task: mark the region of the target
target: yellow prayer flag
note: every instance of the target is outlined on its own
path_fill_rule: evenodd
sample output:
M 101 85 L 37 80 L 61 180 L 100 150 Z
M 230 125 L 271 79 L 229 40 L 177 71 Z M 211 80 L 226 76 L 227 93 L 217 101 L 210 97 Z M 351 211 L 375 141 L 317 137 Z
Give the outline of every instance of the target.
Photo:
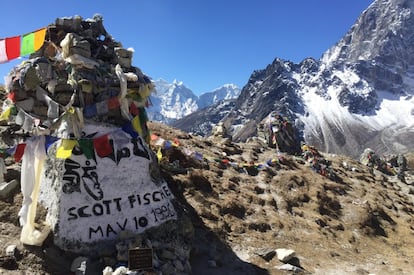
M 76 146 L 77 142 L 77 140 L 63 139 L 62 138 L 60 146 L 57 149 L 56 154 L 56 158 L 66 159 L 70 157 L 71 157 L 73 148 Z
M 140 86 L 139 92 L 142 98 L 145 98 L 149 97 L 152 91 L 152 86 L 149 84 L 144 84 Z
M 12 107 L 10 107 L 6 109 L 0 116 L 0 121 L 7 120 L 9 119 L 11 113 Z
M 161 148 L 159 148 L 157 152 L 157 157 L 159 163 L 161 161 L 163 156 L 162 155 Z
M 135 116 L 132 120 L 132 125 L 134 129 L 141 137 L 143 136 L 143 132 L 142 130 L 140 121 L 139 116 Z
M 41 28 L 43 29 L 40 29 L 34 33 L 34 50 L 36 51 L 40 49 L 43 45 L 45 40 L 46 30 L 46 28 Z

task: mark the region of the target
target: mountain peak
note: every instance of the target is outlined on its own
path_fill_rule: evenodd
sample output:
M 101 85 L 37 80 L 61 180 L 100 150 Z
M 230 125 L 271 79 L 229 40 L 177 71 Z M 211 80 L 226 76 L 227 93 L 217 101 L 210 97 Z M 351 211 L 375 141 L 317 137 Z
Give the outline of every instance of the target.
M 413 14 L 414 8 L 414 2 L 410 0 L 400 0 L 396 1 L 384 0 L 378 0 L 373 3 L 364 11 L 344 37 L 334 46 L 325 53 L 322 58 L 322 62 L 329 64 L 333 61 L 338 62 L 343 61 L 350 62 L 382 60 L 384 62 L 391 56 L 393 62 L 396 61 L 402 65 L 412 61 L 414 57 L 412 56 L 413 51 L 412 47 L 406 47 L 413 44 L 414 38 L 412 34 L 412 27 L 414 23 L 414 18 Z M 401 55 L 402 53 L 408 53 L 412 55 Z
M 176 86 L 183 86 L 184 85 L 183 82 L 184 81 L 180 81 L 176 79 L 174 79 L 172 84 Z
M 183 81 L 179 81 L 174 79 L 172 83 L 169 83 L 163 79 L 159 79 L 154 82 L 157 93 L 151 96 L 152 105 L 147 112 L 150 120 L 171 124 L 175 121 L 193 113 L 198 110 L 216 103 L 222 100 L 226 100 L 235 98 L 240 94 L 240 89 L 234 84 L 226 84 L 209 92 L 196 96 L 192 90 L 186 87 Z
M 380 154 L 404 153 L 412 150 L 412 145 L 410 141 L 414 140 L 414 28 L 414 2 L 410 0 L 377 0 L 365 10 L 346 34 L 336 45 L 327 50 L 320 60 L 309 58 L 297 64 L 276 57 L 265 69 L 254 71 L 230 110 L 228 105 L 218 105 L 216 109 L 208 108 L 209 114 L 197 113 L 197 125 L 179 123 L 185 131 L 191 132 L 210 122 L 212 118 L 220 117 L 234 141 L 244 141 L 258 134 L 257 127 L 273 110 L 290 120 L 298 130 L 296 134 L 306 142 L 315 146 L 321 151 L 357 157 L 366 148 L 372 148 Z

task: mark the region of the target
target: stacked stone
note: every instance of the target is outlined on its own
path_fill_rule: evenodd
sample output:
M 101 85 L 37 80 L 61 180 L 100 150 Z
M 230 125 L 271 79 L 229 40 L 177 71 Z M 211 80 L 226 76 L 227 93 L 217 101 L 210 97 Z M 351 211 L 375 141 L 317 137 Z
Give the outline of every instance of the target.
M 111 262 L 116 259 L 101 256 L 103 258 L 103 262 L 109 266 L 116 266 L 118 264 L 128 262 L 128 250 L 134 248 L 151 248 L 153 252 L 153 270 L 158 273 L 167 274 L 191 274 L 190 253 L 192 248 L 191 246 L 194 236 L 194 228 L 191 222 L 188 218 L 183 217 L 179 222 L 175 221 L 167 222 L 160 226 L 151 229 L 140 235 L 136 236 L 132 235 L 128 236 L 127 232 L 122 232 L 120 235 L 120 240 L 116 245 L 117 253 L 116 262 Z
M 143 74 L 139 68 L 132 66 L 132 60 L 133 50 L 123 48 L 121 44 L 113 39 L 103 26 L 103 19 L 100 15 L 96 15 L 91 19 L 84 20 L 79 16 L 56 19 L 55 23 L 48 26 L 44 43 L 42 48 L 12 70 L 6 78 L 6 89 L 8 96 L 3 109 L 13 106 L 10 120 L 21 126 L 26 132 L 37 132 L 46 131 L 46 134 L 55 134 L 60 138 L 58 130 L 63 121 L 69 122 L 72 134 L 74 126 L 79 125 L 86 121 L 99 122 L 106 122 L 119 126 L 138 116 L 142 127 L 144 138 L 147 134 L 145 106 L 147 106 L 148 98 L 154 87 L 149 77 Z

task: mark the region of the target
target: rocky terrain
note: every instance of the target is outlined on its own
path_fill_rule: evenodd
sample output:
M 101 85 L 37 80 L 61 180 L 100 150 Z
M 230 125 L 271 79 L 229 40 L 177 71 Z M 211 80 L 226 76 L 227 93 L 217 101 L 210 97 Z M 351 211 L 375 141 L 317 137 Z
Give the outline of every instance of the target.
M 235 143 L 228 139 L 218 136 L 203 138 L 186 133 L 159 123 L 149 122 L 149 128 L 154 136 L 175 142 L 176 146 L 160 148 L 152 140 L 151 149 L 163 153 L 159 168 L 181 206 L 191 219 L 194 229 L 194 236 L 191 246 L 190 259 L 192 274 L 290 274 L 294 273 L 315 274 L 412 274 L 414 269 L 414 154 L 406 154 L 409 169 L 405 173 L 405 183 L 392 174 L 384 174 L 375 169 L 371 174 L 368 168 L 357 160 L 345 156 L 319 153 L 328 174 L 312 169 L 311 162 L 300 155 L 296 156 L 276 153 L 274 149 L 268 148 L 261 139 L 254 138 L 244 143 Z M 23 246 L 19 240 L 21 230 L 18 220 L 22 197 L 18 187 L 0 200 L 0 274 L 74 274 L 70 269 L 73 260 L 78 256 L 60 251 L 49 238 L 41 247 Z M 7 170 L 5 181 L 19 180 L 21 166 L 9 157 L 6 161 Z M 279 260 L 279 249 L 291 249 L 296 253 L 288 260 Z M 103 259 L 94 259 L 95 269 L 85 274 L 102 274 Z M 6 256 L 6 249 L 12 245 L 17 245 L 13 255 Z M 7 130 L 3 127 L 1 137 L 7 138 Z M 161 274 L 154 271 L 147 271 L 139 274 Z M 40 207 L 38 215 L 45 215 Z M 292 270 L 280 270 L 281 266 Z

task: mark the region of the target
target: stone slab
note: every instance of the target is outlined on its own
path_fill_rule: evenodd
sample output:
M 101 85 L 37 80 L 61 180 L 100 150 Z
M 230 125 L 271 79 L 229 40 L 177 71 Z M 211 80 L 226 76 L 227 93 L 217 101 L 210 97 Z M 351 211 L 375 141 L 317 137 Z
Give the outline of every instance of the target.
M 114 153 L 106 157 L 99 157 L 95 151 L 93 159 L 88 159 L 82 152 L 79 146 L 75 147 L 70 158 L 66 159 L 55 159 L 55 152 L 59 142 L 55 143 L 48 151 L 49 158 L 45 162 L 41 185 L 40 201 L 48 210 L 47 221 L 51 226 L 54 236 L 54 243 L 66 251 L 96 253 L 106 245 L 119 238 L 119 233 L 123 231 L 130 231 L 138 234 L 177 217 L 173 202 L 174 198 L 166 182 L 161 178 L 156 157 L 142 138 L 133 139 L 127 134 L 114 128 L 90 127 L 87 133 L 95 133 L 96 138 L 108 133 Z

